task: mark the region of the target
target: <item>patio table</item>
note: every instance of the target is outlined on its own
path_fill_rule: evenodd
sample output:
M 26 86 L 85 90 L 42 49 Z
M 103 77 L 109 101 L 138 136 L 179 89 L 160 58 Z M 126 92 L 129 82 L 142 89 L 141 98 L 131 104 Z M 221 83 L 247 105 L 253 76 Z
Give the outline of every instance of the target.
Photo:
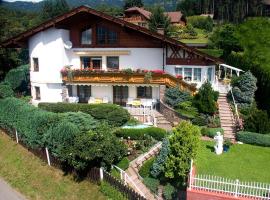
M 142 104 L 140 100 L 133 100 L 132 102 L 132 106 L 136 106 L 134 107 L 138 106 L 141 106 Z

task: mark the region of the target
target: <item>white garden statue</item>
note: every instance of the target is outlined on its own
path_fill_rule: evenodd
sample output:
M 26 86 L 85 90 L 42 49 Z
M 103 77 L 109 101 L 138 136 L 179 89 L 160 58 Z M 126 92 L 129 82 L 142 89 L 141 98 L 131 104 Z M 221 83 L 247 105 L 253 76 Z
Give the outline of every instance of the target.
M 220 132 L 217 132 L 217 134 L 214 138 L 215 142 L 216 140 L 216 145 L 214 146 L 215 150 L 215 153 L 218 155 L 222 154 L 223 150 L 223 139 L 224 141 L 223 136 Z

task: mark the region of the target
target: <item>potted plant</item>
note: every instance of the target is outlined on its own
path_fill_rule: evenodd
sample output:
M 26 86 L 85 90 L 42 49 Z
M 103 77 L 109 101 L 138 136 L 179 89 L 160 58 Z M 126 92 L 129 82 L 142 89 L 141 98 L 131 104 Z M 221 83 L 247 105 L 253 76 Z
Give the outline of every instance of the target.
M 232 142 L 228 139 L 225 139 L 223 146 L 223 150 L 224 152 L 228 152 L 229 149 L 231 145 L 232 147 Z

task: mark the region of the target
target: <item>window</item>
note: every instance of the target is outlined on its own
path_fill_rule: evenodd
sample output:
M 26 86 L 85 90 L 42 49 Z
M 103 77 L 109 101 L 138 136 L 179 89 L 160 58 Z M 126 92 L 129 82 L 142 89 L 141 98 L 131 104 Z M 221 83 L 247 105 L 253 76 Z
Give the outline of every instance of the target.
M 36 100 L 40 100 L 41 99 L 40 92 L 40 87 L 34 87 L 35 91 L 35 98 Z
M 89 69 L 94 69 L 98 70 L 102 68 L 102 57 L 81 57 L 81 68 L 84 69 L 91 68 Z
M 107 69 L 114 70 L 118 70 L 119 68 L 119 57 L 115 56 L 116 57 L 107 57 Z
M 100 26 L 98 26 L 97 29 L 97 44 L 116 44 L 117 42 L 117 33 L 108 29 L 108 28 Z
M 84 29 L 81 34 L 81 44 L 87 45 L 91 45 L 92 43 L 92 29 L 90 28 L 86 29 Z
M 201 68 L 194 68 L 193 73 L 193 81 L 201 82 Z
M 152 87 L 143 87 L 139 86 L 141 87 L 137 87 L 137 98 L 152 98 Z
M 38 72 L 39 70 L 39 62 L 38 58 L 33 58 L 33 68 L 35 72 Z
M 207 77 L 208 81 L 210 81 L 211 83 L 212 79 L 212 68 L 208 68 L 207 71 Z
M 192 79 L 192 68 L 184 68 L 184 80 L 189 81 L 193 80 Z
M 78 86 L 77 91 L 78 91 L 79 101 L 79 102 L 86 103 L 87 103 L 89 99 L 91 96 L 91 86 Z
M 182 73 L 183 69 L 181 68 L 175 68 L 175 74 L 177 75 L 181 75 L 182 77 Z

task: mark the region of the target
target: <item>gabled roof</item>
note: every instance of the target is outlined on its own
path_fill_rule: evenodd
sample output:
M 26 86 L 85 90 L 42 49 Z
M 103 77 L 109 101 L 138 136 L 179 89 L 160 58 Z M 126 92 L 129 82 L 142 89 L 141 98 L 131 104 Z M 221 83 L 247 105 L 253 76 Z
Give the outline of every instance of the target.
M 147 19 L 149 20 L 151 16 L 152 13 L 142 8 L 136 7 L 130 7 L 132 8 L 128 8 L 128 9 L 124 11 L 127 12 L 131 12 L 136 11 L 140 13 L 142 15 Z
M 173 12 L 167 12 L 163 13 L 165 14 L 169 17 L 171 22 L 173 23 L 177 23 L 180 22 L 183 16 L 183 15 L 180 11 L 177 11 Z
M 20 34 L 5 41 L 0 44 L 1 47 L 20 47 L 24 41 L 28 40 L 29 38 L 37 33 L 45 30 L 55 26 L 64 20 L 70 18 L 79 13 L 88 13 L 94 15 L 122 26 L 141 33 L 161 41 L 165 44 L 167 44 L 179 47 L 189 52 L 192 52 L 197 55 L 202 57 L 207 60 L 209 60 L 218 64 L 224 63 L 222 60 L 204 53 L 192 47 L 190 47 L 183 43 L 171 38 L 167 37 L 163 35 L 149 30 L 140 26 L 136 25 L 115 17 L 109 15 L 93 9 L 87 6 L 81 6 L 76 8 L 75 8 L 64 14 L 56 17 Z

